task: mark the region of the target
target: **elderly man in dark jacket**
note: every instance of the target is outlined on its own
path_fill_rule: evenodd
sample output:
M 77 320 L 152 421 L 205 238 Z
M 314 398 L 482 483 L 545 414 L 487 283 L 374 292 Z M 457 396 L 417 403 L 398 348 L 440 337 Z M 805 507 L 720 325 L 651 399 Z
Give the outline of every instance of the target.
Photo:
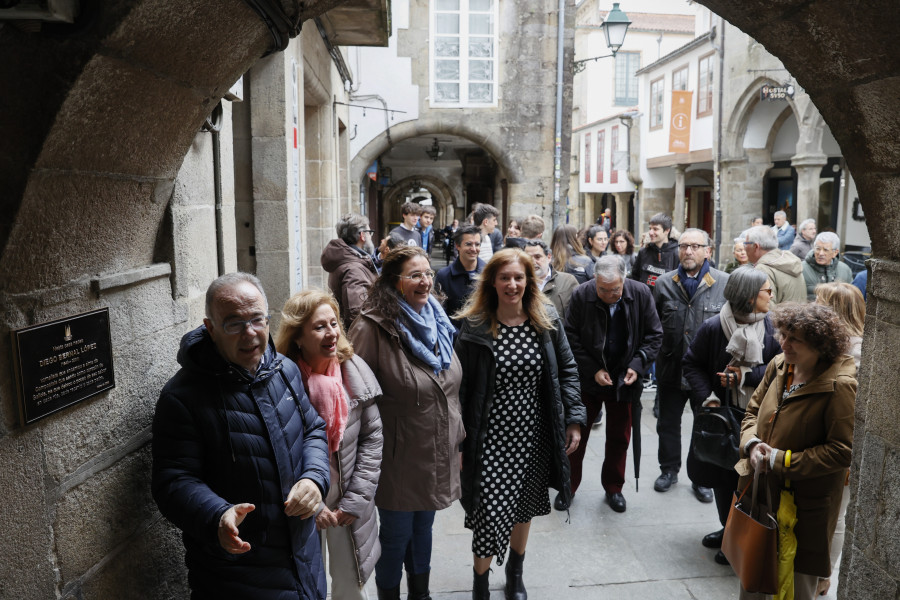
M 605 402 L 607 414 L 605 458 L 602 467 L 601 482 L 606 492 L 607 501 L 615 512 L 625 512 L 626 503 L 621 491 L 624 484 L 627 451 L 631 438 L 632 416 L 632 402 L 643 390 L 642 378 L 655 359 L 661 343 L 662 331 L 650 289 L 646 284 L 625 278 L 626 265 L 619 255 L 605 255 L 595 263 L 594 280 L 579 285 L 572 294 L 565 322 L 565 330 L 579 370 L 582 399 L 587 412 L 587 423 L 592 424 Z M 580 483 L 584 453 L 591 429 L 582 426 L 581 445 L 569 456 L 573 497 Z M 559 511 L 568 508 L 564 495 L 558 495 L 554 505 Z
M 350 213 L 342 216 L 336 226 L 338 238 L 330 241 L 322 251 L 320 261 L 324 270 L 329 273 L 328 285 L 339 305 L 344 331 L 348 331 L 351 323 L 358 314 L 367 296 L 369 287 L 375 280 L 378 274 L 373 258 L 374 246 L 369 221 L 365 216 Z
M 305 393 L 297 365 L 276 352 L 269 339 L 268 306 L 259 280 L 247 273 L 232 273 L 218 278 L 208 287 L 205 324 L 185 335 L 177 358 L 182 367 L 162 390 L 153 422 L 152 494 L 163 515 L 182 530 L 192 598 L 273 599 L 277 600 L 324 599 L 326 595 L 325 575 L 314 515 L 329 487 L 329 462 L 324 421 L 318 416 Z
M 679 246 L 679 267 L 657 278 L 654 292 L 657 311 L 663 327 L 663 339 L 656 370 L 660 402 L 657 430 L 659 441 L 658 455 L 661 472 L 654 485 L 655 491 L 666 492 L 677 482 L 681 464 L 681 422 L 685 405 L 690 399 L 690 389 L 682 375 L 682 359 L 698 329 L 705 320 L 718 314 L 725 302 L 724 290 L 729 274 L 711 267 L 708 260 L 709 236 L 704 230 L 690 228 L 681 235 Z M 694 484 L 693 489 L 700 502 L 712 502 L 713 496 L 711 489 Z M 697 402 L 691 402 L 692 409 L 696 410 Z

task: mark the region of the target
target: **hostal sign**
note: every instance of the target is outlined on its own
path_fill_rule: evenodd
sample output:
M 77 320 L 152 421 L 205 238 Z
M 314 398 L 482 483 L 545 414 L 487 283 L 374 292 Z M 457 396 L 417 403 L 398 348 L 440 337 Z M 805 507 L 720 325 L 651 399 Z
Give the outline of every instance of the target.
M 100 393 L 115 387 L 112 358 L 108 308 L 12 331 L 16 379 L 22 424 L 27 424 Z

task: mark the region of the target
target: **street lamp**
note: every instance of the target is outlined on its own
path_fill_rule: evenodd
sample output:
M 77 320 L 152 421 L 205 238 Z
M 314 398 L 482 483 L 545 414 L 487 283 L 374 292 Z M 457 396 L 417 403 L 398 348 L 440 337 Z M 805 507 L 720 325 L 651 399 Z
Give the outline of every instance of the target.
M 608 57 L 615 57 L 624 42 L 627 30 L 631 23 L 626 14 L 619 7 L 619 3 L 616 2 L 601 26 L 605 37 L 607 46 L 611 50 L 611 54 L 579 60 L 573 62 L 573 71 L 576 73 L 583 71 L 587 62 L 594 61 Z

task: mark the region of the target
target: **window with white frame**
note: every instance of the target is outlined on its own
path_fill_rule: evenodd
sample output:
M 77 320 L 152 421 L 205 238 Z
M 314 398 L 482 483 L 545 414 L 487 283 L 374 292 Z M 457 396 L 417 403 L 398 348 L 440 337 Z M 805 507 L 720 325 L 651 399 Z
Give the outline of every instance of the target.
M 712 114 L 713 82 L 713 59 L 714 53 L 710 53 L 700 58 L 698 64 L 698 82 L 697 117 L 706 116 Z
M 468 106 L 495 105 L 497 98 L 497 35 L 496 31 L 498 0 L 431 0 L 431 104 L 436 105 Z
M 660 77 L 650 83 L 650 103 L 649 112 L 650 116 L 649 127 L 651 130 L 661 128 L 663 124 L 664 97 L 664 78 Z
M 615 105 L 620 106 L 635 106 L 638 102 L 638 80 L 635 74 L 640 66 L 640 52 L 618 52 L 615 57 L 615 80 L 614 84 L 615 94 Z
M 688 80 L 689 70 L 688 66 L 685 66 L 672 72 L 672 87 L 673 91 L 688 91 Z

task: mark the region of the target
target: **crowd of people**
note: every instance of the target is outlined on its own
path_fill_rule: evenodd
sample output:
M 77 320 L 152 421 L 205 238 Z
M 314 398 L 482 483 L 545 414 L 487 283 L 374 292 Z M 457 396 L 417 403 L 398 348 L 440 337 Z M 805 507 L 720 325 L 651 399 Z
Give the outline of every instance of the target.
M 365 585 L 373 572 L 379 600 L 399 599 L 404 570 L 409 600 L 429 600 L 434 515 L 459 499 L 472 534 L 473 600 L 489 599 L 490 564 L 505 564 L 505 598 L 525 600 L 524 562 L 532 519 L 570 508 L 584 476 L 582 464 L 593 426 L 605 420 L 606 439 L 600 481 L 611 511 L 626 512 L 625 485 L 628 448 L 639 439 L 642 394 L 655 388 L 659 471 L 653 489 L 664 494 L 678 484 L 683 458 L 694 495 L 703 503 L 715 503 L 722 528 L 701 538 L 703 546 L 720 549 L 734 493 L 756 474 L 775 491 L 789 490 L 797 509 L 796 554 L 791 565 L 793 598 L 809 600 L 826 589 L 841 545 L 865 302 L 839 257 L 840 239 L 804 221 L 799 236 L 778 212 L 773 226 L 753 225 L 734 241 L 733 259 L 720 271 L 712 261 L 709 233 L 699 229 L 674 230 L 671 218 L 662 212 L 649 219 L 645 241 L 637 249 L 631 232 L 613 229 L 609 211 L 584 230 L 561 224 L 544 243 L 544 220 L 536 214 L 510 221 L 503 236 L 496 207 L 476 205 L 469 219 L 435 230 L 435 209 L 411 201 L 401 208 L 402 221 L 376 246 L 367 217 L 351 214 L 341 218 L 321 257 L 331 291 L 309 289 L 294 294 L 280 310 L 279 329 L 270 336 L 270 309 L 260 280 L 246 272 L 223 275 L 208 286 L 204 324 L 185 335 L 177 357 L 181 368 L 162 391 L 153 424 L 153 495 L 163 515 L 183 531 L 190 585 L 196 598 L 326 598 L 325 556 L 334 600 L 366 598 Z M 739 460 L 733 465 L 712 464 L 681 445 L 685 406 L 695 412 L 704 406 L 729 405 L 741 416 Z M 448 265 L 435 272 L 431 261 L 443 239 Z M 729 559 L 719 550 L 714 559 L 725 566 Z M 741 598 L 760 598 L 741 589 Z

